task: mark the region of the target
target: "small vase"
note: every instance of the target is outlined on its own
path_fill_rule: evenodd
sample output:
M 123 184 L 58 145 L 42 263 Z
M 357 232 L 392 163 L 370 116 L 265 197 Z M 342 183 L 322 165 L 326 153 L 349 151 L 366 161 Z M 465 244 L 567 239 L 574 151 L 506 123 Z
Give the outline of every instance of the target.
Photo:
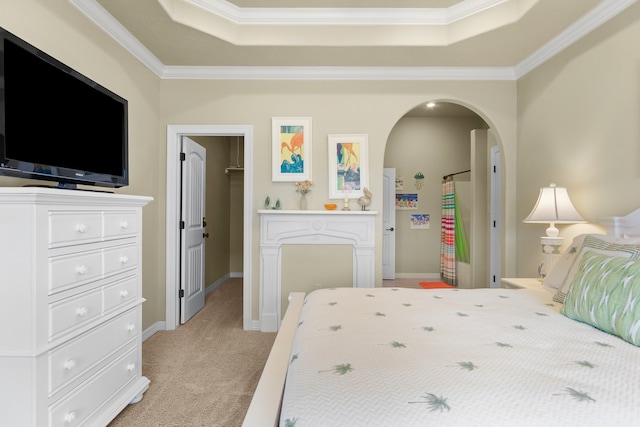
M 307 210 L 307 199 L 305 194 L 301 194 L 299 207 L 301 211 L 302 210 Z

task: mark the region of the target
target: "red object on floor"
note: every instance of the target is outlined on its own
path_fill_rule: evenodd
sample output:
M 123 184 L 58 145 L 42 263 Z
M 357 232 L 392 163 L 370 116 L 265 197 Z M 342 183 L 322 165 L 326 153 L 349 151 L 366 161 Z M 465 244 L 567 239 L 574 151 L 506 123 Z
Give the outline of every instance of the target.
M 419 284 L 422 288 L 426 289 L 445 288 L 455 288 L 455 286 L 447 284 L 443 282 L 419 282 Z

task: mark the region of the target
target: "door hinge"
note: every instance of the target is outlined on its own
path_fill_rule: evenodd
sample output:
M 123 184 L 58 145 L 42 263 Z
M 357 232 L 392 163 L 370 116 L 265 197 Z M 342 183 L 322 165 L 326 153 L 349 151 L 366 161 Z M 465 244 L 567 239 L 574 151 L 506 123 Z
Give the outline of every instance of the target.
M 180 222 L 179 226 L 180 230 L 184 230 L 185 228 L 185 221 L 180 221 Z
M 186 159 L 186 154 L 184 153 L 180 153 L 180 161 L 185 161 Z
M 185 290 L 181 289 L 179 291 L 179 298 L 183 298 L 184 296 L 184 291 Z

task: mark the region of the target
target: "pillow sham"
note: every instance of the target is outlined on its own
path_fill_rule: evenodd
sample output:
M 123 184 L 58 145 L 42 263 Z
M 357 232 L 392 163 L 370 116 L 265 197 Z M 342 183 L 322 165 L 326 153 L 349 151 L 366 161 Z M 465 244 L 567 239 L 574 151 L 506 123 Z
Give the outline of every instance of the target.
M 572 242 L 558 259 L 553 267 L 548 273 L 543 280 L 544 286 L 556 289 L 560 289 L 569 271 L 583 244 L 584 239 L 588 234 L 581 234 L 573 238 Z
M 609 236 L 589 234 L 585 236 L 582 246 L 573 261 L 572 265 L 563 281 L 563 283 L 554 296 L 553 300 L 559 303 L 563 304 L 567 293 L 578 270 L 580 263 L 585 251 L 589 250 L 594 251 L 600 254 L 635 259 L 640 259 L 640 243 L 636 241 L 625 243 L 621 239 L 617 239 Z
M 640 260 L 604 255 L 587 249 L 581 260 L 578 271 L 566 297 L 566 302 L 562 310 L 562 314 L 570 318 L 590 325 L 617 336 L 634 345 L 640 346 Z

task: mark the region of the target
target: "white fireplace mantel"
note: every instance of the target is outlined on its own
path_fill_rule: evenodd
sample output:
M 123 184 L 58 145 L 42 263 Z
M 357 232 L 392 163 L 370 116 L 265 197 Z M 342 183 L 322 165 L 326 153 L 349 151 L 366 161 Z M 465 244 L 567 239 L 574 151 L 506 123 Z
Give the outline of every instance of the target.
M 347 244 L 353 246 L 353 287 L 374 287 L 375 281 L 375 218 L 378 212 L 370 211 L 280 210 L 257 210 L 260 217 L 260 326 L 262 332 L 274 332 L 279 329 L 281 317 L 281 282 L 282 244 Z

